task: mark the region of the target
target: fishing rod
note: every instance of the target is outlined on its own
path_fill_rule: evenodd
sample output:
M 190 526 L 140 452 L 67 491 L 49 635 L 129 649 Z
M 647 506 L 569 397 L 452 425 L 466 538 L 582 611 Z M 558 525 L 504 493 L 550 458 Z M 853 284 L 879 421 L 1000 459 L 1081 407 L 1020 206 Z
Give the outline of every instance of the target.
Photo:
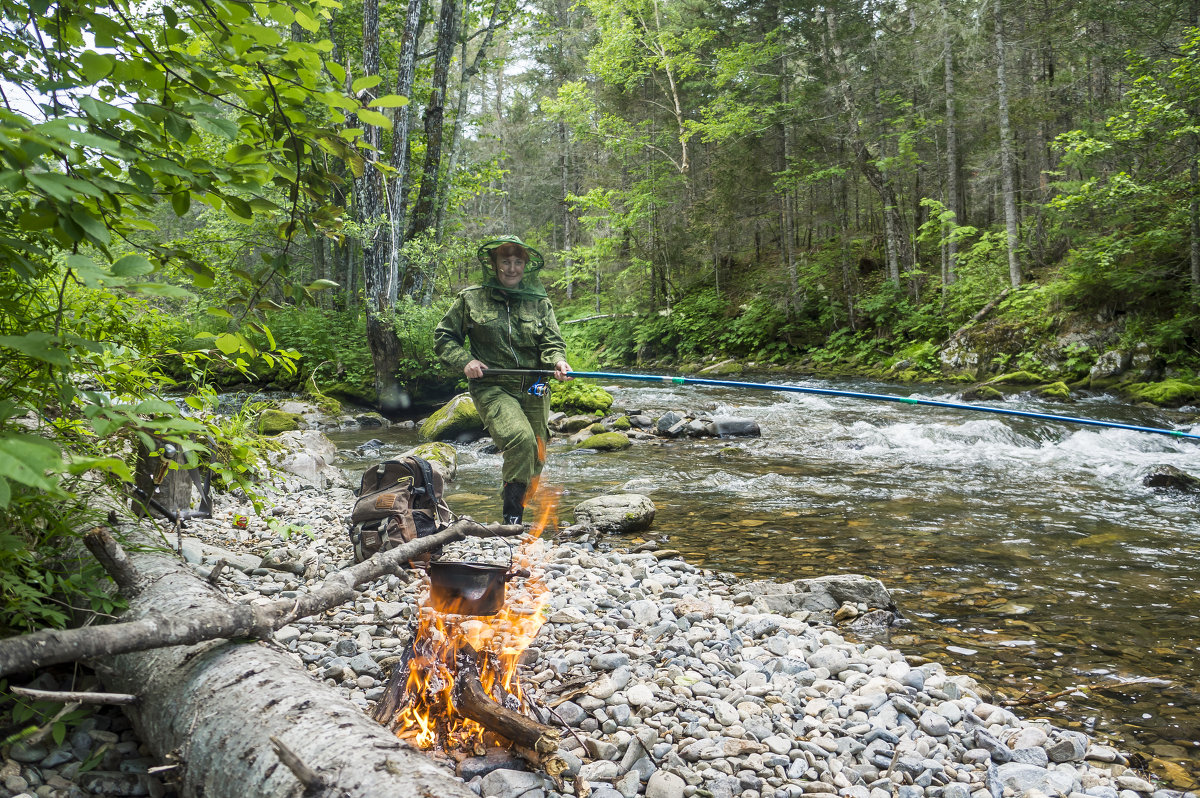
M 754 389 L 880 401 L 991 413 L 1000 415 L 1157 434 L 1200 441 L 1200 434 L 1162 428 L 1141 426 L 1100 420 L 937 400 L 822 388 L 771 384 L 765 383 L 659 375 L 648 375 L 600 372 L 570 371 L 571 377 L 637 381 L 679 385 L 700 385 L 718 387 Z M 488 368 L 484 374 L 490 376 L 528 376 L 549 377 L 556 373 L 552 370 Z

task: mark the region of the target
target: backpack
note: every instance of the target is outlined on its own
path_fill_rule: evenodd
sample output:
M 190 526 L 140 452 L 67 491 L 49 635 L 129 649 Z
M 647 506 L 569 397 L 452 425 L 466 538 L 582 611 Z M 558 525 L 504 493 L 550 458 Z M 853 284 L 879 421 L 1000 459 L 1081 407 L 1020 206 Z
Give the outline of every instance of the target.
M 442 478 L 424 458 L 410 455 L 398 459 L 385 461 L 370 467 L 364 473 L 349 520 L 349 534 L 356 562 L 361 562 L 380 551 L 390 549 L 420 537 L 431 535 L 447 526 L 454 517 L 442 497 L 444 486 Z

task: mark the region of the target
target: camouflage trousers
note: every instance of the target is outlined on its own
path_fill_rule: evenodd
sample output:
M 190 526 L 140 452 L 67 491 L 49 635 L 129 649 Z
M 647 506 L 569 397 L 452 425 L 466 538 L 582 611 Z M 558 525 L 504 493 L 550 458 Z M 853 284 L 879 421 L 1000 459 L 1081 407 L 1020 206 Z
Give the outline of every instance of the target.
M 502 482 L 515 482 L 529 486 L 541 472 L 544 464 L 546 444 L 549 438 L 547 423 L 550 404 L 550 395 L 536 396 L 526 392 L 527 384 L 502 384 L 473 381 L 469 387 L 469 391 L 484 424 L 503 456 Z

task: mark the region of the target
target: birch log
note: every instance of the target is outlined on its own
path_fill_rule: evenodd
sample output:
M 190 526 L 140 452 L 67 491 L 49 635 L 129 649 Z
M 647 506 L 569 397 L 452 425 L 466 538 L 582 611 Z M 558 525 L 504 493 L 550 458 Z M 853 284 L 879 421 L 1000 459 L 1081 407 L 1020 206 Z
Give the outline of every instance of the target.
M 175 763 L 175 785 L 184 798 L 300 798 L 306 789 L 293 771 L 317 773 L 324 795 L 403 798 L 476 798 L 464 784 L 421 753 L 403 743 L 332 688 L 314 680 L 293 656 L 270 643 L 222 639 L 101 658 L 93 663 L 109 690 L 138 694 L 141 702 L 125 709 L 144 742 L 165 762 Z M 228 600 L 171 556 L 139 552 L 130 557 L 148 585 L 132 603 L 125 617 L 135 618 L 153 613 L 170 618 L 229 610 Z M 288 751 L 289 764 L 280 760 L 278 742 Z

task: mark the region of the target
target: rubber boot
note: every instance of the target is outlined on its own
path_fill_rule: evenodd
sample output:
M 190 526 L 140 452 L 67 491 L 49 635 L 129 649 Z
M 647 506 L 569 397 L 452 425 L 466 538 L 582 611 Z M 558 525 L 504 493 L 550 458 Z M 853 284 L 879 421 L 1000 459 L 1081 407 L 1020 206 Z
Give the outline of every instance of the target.
M 522 519 L 527 485 L 523 483 L 510 482 L 503 484 L 502 492 L 503 510 L 503 523 L 508 524 L 522 524 Z

